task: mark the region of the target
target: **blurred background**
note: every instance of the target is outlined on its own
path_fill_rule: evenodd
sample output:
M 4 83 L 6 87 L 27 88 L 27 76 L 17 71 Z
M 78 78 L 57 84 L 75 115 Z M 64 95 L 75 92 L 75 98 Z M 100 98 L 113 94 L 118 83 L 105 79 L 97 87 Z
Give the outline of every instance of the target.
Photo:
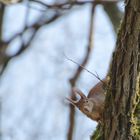
M 86 68 L 100 77 L 101 79 L 105 77 L 108 71 L 113 51 L 115 48 L 116 34 L 123 12 L 124 6 L 123 1 L 111 0 L 94 1 L 90 0 L 24 0 L 17 3 L 5 5 L 2 1 L 0 4 L 0 140 L 89 140 L 93 132 L 96 128 L 97 123 L 91 120 L 72 106 L 66 101 L 65 97 L 77 98 L 71 92 L 71 87 L 77 87 L 87 95 L 89 91 L 99 80 L 76 64 L 68 59 L 71 59 Z

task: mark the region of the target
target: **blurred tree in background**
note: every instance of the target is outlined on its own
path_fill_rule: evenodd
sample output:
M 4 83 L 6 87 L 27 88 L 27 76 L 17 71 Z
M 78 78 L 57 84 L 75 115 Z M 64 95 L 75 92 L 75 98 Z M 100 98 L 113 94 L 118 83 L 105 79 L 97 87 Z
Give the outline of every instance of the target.
M 52 140 L 55 139 L 68 140 L 87 139 L 87 135 L 85 138 L 81 133 L 84 125 L 80 126 L 85 121 L 81 120 L 80 124 L 77 124 L 75 116 L 77 116 L 74 107 L 63 102 L 65 97 L 70 96 L 64 92 L 70 93 L 73 99 L 77 98 L 72 93 L 71 88 L 80 84 L 81 87 L 87 84 L 87 88 L 91 87 L 96 83 L 90 79 L 93 79 L 92 75 L 83 77 L 83 82 L 79 82 L 83 74 L 83 70 L 80 66 L 71 68 L 71 64 L 66 59 L 65 54 L 71 57 L 77 56 L 78 60 L 76 60 L 79 64 L 85 67 L 89 64 L 89 60 L 93 64 L 90 69 L 98 65 L 99 69 L 96 71 L 102 79 L 106 74 L 110 60 L 107 61 L 107 56 L 111 42 L 103 40 L 102 38 L 106 38 L 108 34 L 97 33 L 101 34 L 98 41 L 96 39 L 96 28 L 98 24 L 103 21 L 102 16 L 95 20 L 98 7 L 103 9 L 102 12 L 106 14 L 111 24 L 107 24 L 103 23 L 100 30 L 112 25 L 113 32 L 116 34 L 123 13 L 118 5 L 122 2 L 115 0 L 92 1 L 84 0 L 34 0 L 16 1 L 6 1 L 1 0 L 0 11 L 0 67 L 1 101 L 0 105 L 1 121 L 0 129 L 1 139 L 39 139 L 48 139 Z M 128 82 L 127 87 L 129 84 L 133 88 L 137 85 L 135 79 L 137 79 L 137 72 L 132 76 L 125 75 L 121 76 L 122 71 L 116 74 L 114 69 L 122 67 L 128 68 L 123 61 L 123 57 L 124 53 L 129 51 L 125 47 L 133 44 L 135 49 L 138 43 L 138 34 L 139 30 L 137 31 L 134 42 L 129 42 L 133 36 L 133 30 L 129 40 L 129 32 L 131 24 L 129 20 L 133 23 L 133 19 L 128 19 L 128 23 L 126 24 L 127 17 L 134 17 L 132 12 L 126 14 L 119 33 L 119 38 L 117 42 L 117 46 L 120 46 L 123 51 L 113 55 L 113 62 L 111 70 L 111 78 L 110 85 L 113 90 L 110 92 L 108 91 L 107 101 L 108 103 L 106 112 L 104 116 L 104 124 L 96 133 L 97 135 L 99 131 L 98 139 L 113 139 L 116 135 L 116 130 L 118 138 L 120 136 L 116 126 L 112 131 L 108 124 L 113 127 L 114 126 L 112 122 L 116 122 L 115 118 L 110 119 L 111 115 L 116 116 L 112 113 L 112 107 L 116 106 L 115 102 L 111 102 L 111 94 L 112 92 L 119 95 L 119 88 L 114 88 L 129 80 L 129 77 L 133 81 L 132 85 Z M 126 2 L 126 5 L 132 7 L 134 1 L 134 9 L 138 10 L 139 3 L 138 0 L 131 0 L 133 2 Z M 135 26 L 134 33 L 136 29 L 139 29 L 139 18 L 138 14 L 133 26 Z M 96 50 L 96 41 L 99 42 L 98 47 L 99 48 L 101 42 L 102 48 L 99 50 L 103 52 L 99 54 Z M 120 115 L 117 123 L 122 122 L 123 114 Z M 128 117 L 122 124 L 123 125 L 128 124 Z M 114 101 L 118 100 L 121 98 L 112 96 Z M 128 109 L 128 115 L 132 111 L 133 113 L 137 112 Z M 79 10 L 78 16 L 70 16 L 75 14 Z M 10 75 L 10 66 L 14 68 Z M 79 125 L 79 131 L 76 132 L 76 126 Z M 132 74 L 135 66 L 133 65 L 131 71 Z M 88 129 L 88 123 L 85 123 L 86 129 Z M 102 62 L 97 62 L 100 57 Z M 99 65 L 105 65 L 106 63 L 106 68 Z M 56 29 L 57 24 L 59 29 L 57 31 Z M 131 62 L 133 64 L 133 54 Z M 135 64 L 139 63 L 135 59 Z M 131 98 L 132 97 L 128 97 L 130 102 Z M 67 82 L 63 82 L 64 78 Z M 56 47 L 53 47 L 53 42 Z M 127 133 L 122 139 L 127 136 Z M 123 45 L 122 44 L 128 43 L 129 44 Z M 55 81 L 51 79 L 54 77 Z M 134 94 L 135 90 L 131 92 Z M 104 133 L 99 132 L 103 130 Z M 10 119 L 7 118 L 11 115 Z M 124 26 L 128 25 L 128 28 Z M 132 118 L 131 114 L 129 117 Z

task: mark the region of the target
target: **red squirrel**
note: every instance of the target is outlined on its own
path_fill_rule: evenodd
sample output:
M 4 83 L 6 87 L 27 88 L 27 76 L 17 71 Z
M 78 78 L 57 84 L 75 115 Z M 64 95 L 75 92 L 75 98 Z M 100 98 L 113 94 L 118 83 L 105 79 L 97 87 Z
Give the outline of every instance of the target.
M 72 104 L 76 107 L 82 112 L 86 115 L 93 120 L 99 122 L 97 121 L 101 121 L 102 117 L 102 113 L 104 109 L 105 95 L 105 88 L 107 83 L 107 79 L 103 79 L 103 80 L 96 84 L 90 91 L 87 97 L 83 94 L 83 92 L 78 89 L 74 88 L 72 89 L 74 94 L 78 94 L 80 97 L 80 99 L 75 101 L 76 100 L 73 100 L 69 98 L 66 99 L 69 100 L 71 104 Z

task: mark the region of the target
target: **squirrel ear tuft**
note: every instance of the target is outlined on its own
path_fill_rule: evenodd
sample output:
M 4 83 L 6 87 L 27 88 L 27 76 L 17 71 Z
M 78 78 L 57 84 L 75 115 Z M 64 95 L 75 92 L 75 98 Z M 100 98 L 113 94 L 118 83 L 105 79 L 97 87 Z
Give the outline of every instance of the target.
M 72 90 L 74 94 L 78 94 L 82 99 L 86 99 L 87 98 L 83 93 L 82 91 L 76 88 L 72 88 Z
M 66 96 L 66 98 L 69 102 L 75 106 L 77 106 L 77 104 L 79 101 L 72 100 L 71 98 L 67 98 Z

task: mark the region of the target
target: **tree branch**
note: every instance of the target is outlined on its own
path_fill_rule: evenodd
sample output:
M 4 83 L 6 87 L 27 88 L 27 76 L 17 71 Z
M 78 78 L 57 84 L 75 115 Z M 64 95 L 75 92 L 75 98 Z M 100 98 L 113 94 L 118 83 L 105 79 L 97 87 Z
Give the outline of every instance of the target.
M 53 16 L 53 17 L 46 21 L 41 24 L 38 24 L 38 22 L 32 26 L 30 27 L 31 28 L 33 29 L 33 32 L 30 38 L 26 44 L 24 44 L 24 41 L 22 44 L 20 48 L 15 54 L 10 56 L 6 56 L 3 62 L 4 62 L 3 66 L 0 72 L 0 75 L 1 77 L 4 71 L 8 65 L 8 64 L 10 61 L 12 59 L 18 56 L 30 47 L 32 42 L 40 28 L 53 22 L 58 19 L 61 15 L 58 14 L 58 13 Z M 26 27 L 23 32 L 20 33 L 15 35 L 6 43 L 4 44 L 9 45 L 11 42 L 12 41 L 19 36 L 22 38 L 22 37 L 26 31 L 30 28 L 27 27 Z
M 116 3 L 106 3 L 108 4 L 105 3 L 103 4 L 102 4 L 104 8 L 104 9 L 108 16 L 113 26 L 114 31 L 117 35 L 117 30 L 118 28 L 123 15 L 123 14 L 119 9 Z
M 87 63 L 88 62 L 91 50 L 93 47 L 93 27 L 94 15 L 95 5 L 96 7 L 95 3 L 93 6 L 92 4 L 91 15 L 90 21 L 89 34 L 88 43 L 87 47 L 87 51 L 84 59 L 82 63 L 80 64 L 83 66 L 85 66 Z M 67 136 L 67 140 L 72 140 L 74 127 L 75 121 L 74 119 L 75 115 L 75 108 L 73 107 L 74 106 L 70 104 L 69 106 L 70 110 L 69 122 L 70 122 Z M 77 70 L 74 75 L 70 80 L 71 88 L 74 87 L 83 69 L 80 65 L 79 65 L 77 69 Z M 72 93 L 72 88 L 71 91 L 71 98 L 75 100 L 76 98 L 75 94 Z
M 30 1 L 41 4 L 43 6 L 49 9 L 68 9 L 76 5 L 79 6 L 81 6 L 87 4 L 105 4 L 112 3 L 116 3 L 119 1 L 117 0 L 104 0 L 100 1 L 96 0 L 92 1 L 94 0 L 84 1 L 68 1 L 63 3 L 57 4 L 55 4 L 51 5 L 41 1 L 37 0 L 30 0 Z

